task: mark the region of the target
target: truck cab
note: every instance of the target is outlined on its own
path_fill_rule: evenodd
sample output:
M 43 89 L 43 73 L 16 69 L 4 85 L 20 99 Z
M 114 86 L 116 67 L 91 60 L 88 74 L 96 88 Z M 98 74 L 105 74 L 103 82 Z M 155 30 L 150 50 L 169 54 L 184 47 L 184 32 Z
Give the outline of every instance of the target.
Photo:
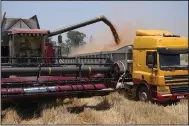
M 188 40 L 184 37 L 177 36 L 167 31 L 159 30 L 137 30 L 133 48 L 133 82 L 137 87 L 137 95 L 139 99 L 144 101 L 148 99 L 157 101 L 161 102 L 178 100 L 182 98 L 188 97 L 188 84 L 189 86 L 188 79 Z M 185 57 L 185 59 L 182 58 Z

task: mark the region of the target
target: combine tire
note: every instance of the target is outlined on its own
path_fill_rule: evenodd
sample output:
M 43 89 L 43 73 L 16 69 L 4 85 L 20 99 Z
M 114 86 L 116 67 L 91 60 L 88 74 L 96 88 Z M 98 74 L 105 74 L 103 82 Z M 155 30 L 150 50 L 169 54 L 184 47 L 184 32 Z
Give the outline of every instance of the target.
M 147 88 L 143 86 L 144 87 L 141 87 L 138 91 L 138 98 L 140 101 L 147 102 L 149 99 L 149 93 Z

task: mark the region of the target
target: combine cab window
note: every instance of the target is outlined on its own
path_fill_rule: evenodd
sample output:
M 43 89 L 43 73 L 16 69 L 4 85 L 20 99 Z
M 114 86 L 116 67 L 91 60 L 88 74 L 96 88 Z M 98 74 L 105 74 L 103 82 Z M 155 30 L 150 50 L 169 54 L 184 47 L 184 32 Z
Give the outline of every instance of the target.
M 37 60 L 36 58 L 31 59 L 27 59 L 27 57 L 41 57 L 43 55 L 42 50 L 43 52 L 42 41 L 43 43 L 42 38 L 44 36 L 35 36 L 33 33 L 33 36 L 29 36 L 29 34 L 24 34 L 26 35 L 15 35 L 14 40 L 14 45 L 11 46 L 14 48 L 14 52 L 11 54 L 13 54 L 17 57 L 23 57 L 23 59 L 17 59 L 18 63 L 38 63 L 36 62 L 40 63 L 43 61 L 40 59 Z

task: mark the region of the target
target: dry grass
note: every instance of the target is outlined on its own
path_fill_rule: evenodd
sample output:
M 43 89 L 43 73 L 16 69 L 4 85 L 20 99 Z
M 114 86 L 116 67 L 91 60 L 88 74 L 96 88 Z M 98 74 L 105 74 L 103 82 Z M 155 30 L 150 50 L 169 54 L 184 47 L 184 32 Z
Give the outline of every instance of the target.
M 22 109 L 18 110 L 18 108 L 9 108 L 2 111 L 2 124 L 187 124 L 188 120 L 188 101 L 184 100 L 176 105 L 166 106 L 167 107 L 157 105 L 155 104 L 138 102 L 129 100 L 125 98 L 117 93 L 114 93 L 107 96 L 101 97 L 97 97 L 82 99 L 69 99 L 56 101 L 56 103 L 45 104 L 42 106 L 38 106 L 38 109 L 34 110 L 30 112 L 28 111 L 24 113 Z M 30 113 L 30 116 L 27 114 Z

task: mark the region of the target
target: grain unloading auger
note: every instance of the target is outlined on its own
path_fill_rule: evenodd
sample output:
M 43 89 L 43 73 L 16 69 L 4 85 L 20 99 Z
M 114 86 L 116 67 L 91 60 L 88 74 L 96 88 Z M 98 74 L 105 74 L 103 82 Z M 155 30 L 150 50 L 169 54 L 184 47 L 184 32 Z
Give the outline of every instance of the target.
M 50 31 L 48 36 L 50 37 L 63 33 L 79 28 L 84 27 L 88 25 L 95 24 L 93 23 L 101 22 L 101 21 L 105 23 L 107 25 L 108 25 L 111 30 L 113 37 L 114 35 L 114 39 L 117 45 L 118 43 L 119 45 L 120 40 L 117 32 L 115 28 L 111 22 L 104 16 L 100 16 L 98 17 L 84 22 L 74 25 L 58 30 L 51 32 Z
M 70 58 L 66 57 L 61 57 L 54 55 L 53 57 L 49 57 L 49 54 L 54 53 L 50 48 L 46 48 L 46 44 L 49 45 L 45 41 L 46 36 L 50 37 L 82 27 L 101 21 L 102 21 L 110 27 L 116 43 L 119 44 L 119 38 L 117 33 L 115 29 L 111 23 L 103 16 L 81 23 L 65 28 L 52 32 L 46 30 L 36 29 L 13 29 L 12 31 L 8 31 L 9 45 L 9 57 L 2 57 L 1 60 L 6 62 L 1 63 L 1 77 L 2 75 L 1 84 L 1 102 L 14 102 L 19 101 L 23 102 L 37 100 L 41 100 L 53 98 L 75 97 L 88 97 L 98 95 L 104 95 L 114 90 L 108 88 L 115 88 L 119 76 L 123 71 L 120 70 L 119 65 L 106 58 L 80 58 L 74 57 Z M 64 63 L 60 64 L 54 63 L 53 60 L 48 59 L 61 59 Z M 99 59 L 99 63 L 89 63 L 88 60 L 92 60 L 94 59 Z

